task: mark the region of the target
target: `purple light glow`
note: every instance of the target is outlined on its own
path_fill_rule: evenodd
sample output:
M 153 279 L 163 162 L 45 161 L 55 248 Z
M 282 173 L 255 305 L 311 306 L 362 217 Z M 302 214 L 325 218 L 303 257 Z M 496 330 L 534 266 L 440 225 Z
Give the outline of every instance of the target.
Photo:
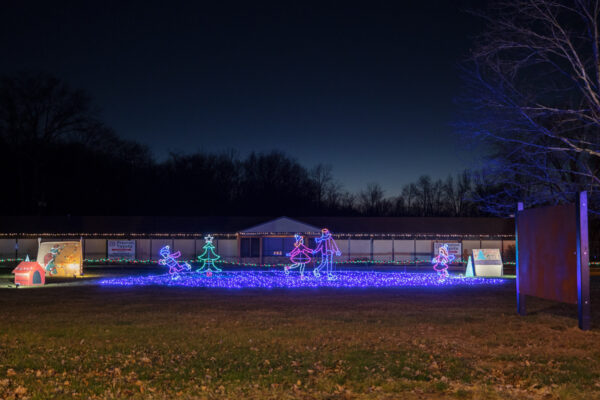
M 107 286 L 150 286 L 155 285 L 168 286 L 212 288 L 241 289 L 246 288 L 317 288 L 321 287 L 338 288 L 428 287 L 475 286 L 497 285 L 505 283 L 506 279 L 490 278 L 467 278 L 457 275 L 451 275 L 445 279 L 440 279 L 436 273 L 375 272 L 369 271 L 350 271 L 338 272 L 336 280 L 329 280 L 325 277 L 317 278 L 309 275 L 303 278 L 296 274 L 287 275 L 282 271 L 228 271 L 211 277 L 195 274 L 181 274 L 180 279 L 173 281 L 169 275 L 145 276 L 135 276 L 102 280 L 99 284 Z

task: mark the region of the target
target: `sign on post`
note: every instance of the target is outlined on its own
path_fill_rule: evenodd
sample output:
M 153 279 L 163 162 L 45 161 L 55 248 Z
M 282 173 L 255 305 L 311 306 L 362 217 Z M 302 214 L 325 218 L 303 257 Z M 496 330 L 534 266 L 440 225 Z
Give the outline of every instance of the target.
M 135 259 L 135 251 L 136 247 L 135 244 L 135 240 L 108 240 L 107 253 L 109 259 Z
M 587 192 L 581 192 L 577 203 L 542 207 L 523 210 L 521 203 L 516 217 L 517 253 L 517 294 L 519 314 L 526 315 L 525 294 L 550 300 L 578 305 L 579 327 L 583 330 L 589 330 L 591 325 L 589 257 L 587 201 Z

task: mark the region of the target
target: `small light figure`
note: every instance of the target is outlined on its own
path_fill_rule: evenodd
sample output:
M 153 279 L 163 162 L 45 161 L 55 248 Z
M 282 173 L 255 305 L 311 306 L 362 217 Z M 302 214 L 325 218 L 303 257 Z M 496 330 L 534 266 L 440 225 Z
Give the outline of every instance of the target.
M 301 276 L 301 278 L 304 278 L 305 265 L 311 261 L 312 250 L 304 245 L 304 240 L 302 236 L 296 233 L 295 238 L 294 249 L 290 252 L 285 255 L 289 257 L 293 264 L 290 266 L 286 266 L 284 271 L 286 275 L 289 274 L 289 270 L 292 269 L 299 268 Z
M 452 262 L 456 256 L 449 254 L 448 250 L 448 246 L 449 245 L 445 244 L 439 248 L 439 252 L 437 256 L 432 259 L 433 266 L 434 270 L 438 273 L 439 278 L 443 280 L 449 276 L 447 269 L 448 269 L 448 263 Z
M 178 251 L 172 254 L 168 245 L 160 248 L 159 255 L 164 258 L 158 261 L 158 264 L 169 267 L 169 272 L 172 280 L 176 280 L 180 278 L 180 273 L 185 270 L 191 270 L 191 266 L 186 262 L 180 264 L 177 260 L 182 254 Z
M 323 228 L 320 237 L 315 239 L 317 244 L 317 248 L 313 250 L 313 254 L 321 252 L 321 263 L 313 271 L 314 276 L 319 278 L 321 269 L 326 268 L 329 280 L 333 280 L 337 279 L 335 275 L 333 275 L 333 255 L 341 256 L 341 253 L 331 234 L 327 228 Z
M 206 271 L 208 277 L 212 276 L 212 272 L 219 272 L 223 271 L 214 264 L 216 260 L 220 259 L 220 256 L 215 253 L 215 248 L 212 242 L 214 238 L 210 235 L 207 235 L 204 239 L 206 244 L 203 246 L 204 252 L 197 258 L 204 263 L 202 265 L 196 272 L 201 273 Z M 210 275 L 207 273 L 210 272 Z

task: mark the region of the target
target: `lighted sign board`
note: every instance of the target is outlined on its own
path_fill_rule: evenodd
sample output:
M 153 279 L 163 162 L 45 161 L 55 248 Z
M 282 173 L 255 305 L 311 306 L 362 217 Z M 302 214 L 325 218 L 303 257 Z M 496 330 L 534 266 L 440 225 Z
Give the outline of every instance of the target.
M 107 250 L 107 254 L 109 259 L 135 259 L 136 245 L 134 240 L 108 240 Z
M 503 265 L 501 255 L 499 249 L 472 249 L 475 274 L 476 276 L 491 277 L 499 277 L 503 275 Z
M 436 255 L 439 254 L 439 248 L 445 245 L 447 245 L 448 253 L 448 255 L 454 255 L 454 262 L 458 262 L 462 257 L 462 243 L 451 243 L 435 242 L 434 245 L 434 253 L 432 254 Z
M 63 242 L 41 242 L 38 250 L 37 261 L 44 269 L 46 277 L 68 277 L 79 276 L 83 274 L 82 267 L 83 257 L 81 243 L 80 241 L 67 241 Z

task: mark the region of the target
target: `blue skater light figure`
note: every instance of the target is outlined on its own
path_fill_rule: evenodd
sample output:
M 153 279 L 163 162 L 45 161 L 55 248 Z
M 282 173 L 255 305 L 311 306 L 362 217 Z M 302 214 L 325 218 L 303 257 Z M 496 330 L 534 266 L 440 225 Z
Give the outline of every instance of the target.
M 321 232 L 321 237 L 315 239 L 317 246 L 313 251 L 313 255 L 321 252 L 321 263 L 312 271 L 316 278 L 320 276 L 320 272 L 325 266 L 329 280 L 335 280 L 336 278 L 333 274 L 333 255 L 341 256 L 341 253 L 331 234 L 327 228 L 323 228 Z
M 169 267 L 169 274 L 171 275 L 171 279 L 175 280 L 179 279 L 181 272 L 185 270 L 189 271 L 192 267 L 186 262 L 180 264 L 177 260 L 182 254 L 178 251 L 172 254 L 168 245 L 159 250 L 159 255 L 164 259 L 159 260 L 157 264 Z
M 449 275 L 447 270 L 448 268 L 448 264 L 454 260 L 455 256 L 449 253 L 447 244 L 442 245 L 444 246 L 440 246 L 438 255 L 432 259 L 433 267 L 437 273 L 441 280 L 446 279 Z

